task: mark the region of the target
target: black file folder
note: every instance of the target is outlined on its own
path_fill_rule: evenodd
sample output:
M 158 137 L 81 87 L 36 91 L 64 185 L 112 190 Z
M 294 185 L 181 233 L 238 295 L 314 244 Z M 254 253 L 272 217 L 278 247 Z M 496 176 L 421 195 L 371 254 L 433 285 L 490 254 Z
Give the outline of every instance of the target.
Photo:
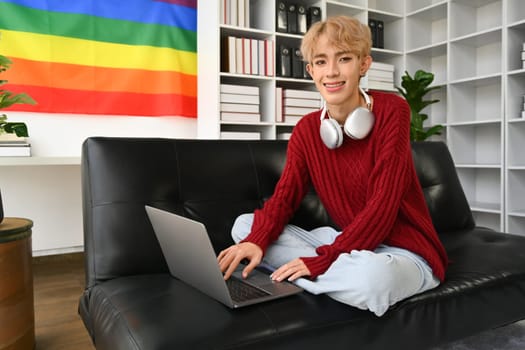
M 277 4 L 277 8 L 276 29 L 278 32 L 282 32 L 286 33 L 288 31 L 287 12 L 287 7 L 285 3 L 281 1 L 280 0 Z
M 297 33 L 297 6 L 294 4 L 288 4 L 287 11 L 288 32 L 289 33 Z
M 298 5 L 297 8 L 297 33 L 301 34 L 305 34 L 307 30 L 307 10 L 305 6 L 303 5 Z
M 371 17 L 368 22 L 369 27 L 371 32 L 372 41 L 372 45 L 373 47 L 377 47 L 377 22 L 375 19 L 371 19 Z
M 304 78 L 304 71 L 303 58 L 299 48 L 295 48 L 294 50 L 293 48 L 292 67 L 292 77 L 301 79 Z
M 283 77 L 290 77 L 292 76 L 291 67 L 291 58 L 290 49 L 286 47 L 281 45 L 280 47 L 278 59 L 279 63 L 278 64 L 278 68 L 277 72 Z
M 384 22 L 379 20 L 377 20 L 376 23 L 376 35 L 377 43 L 376 47 L 379 48 L 384 48 Z
M 309 7 L 307 13 L 307 28 L 309 28 L 315 23 L 321 20 L 321 9 L 318 7 Z

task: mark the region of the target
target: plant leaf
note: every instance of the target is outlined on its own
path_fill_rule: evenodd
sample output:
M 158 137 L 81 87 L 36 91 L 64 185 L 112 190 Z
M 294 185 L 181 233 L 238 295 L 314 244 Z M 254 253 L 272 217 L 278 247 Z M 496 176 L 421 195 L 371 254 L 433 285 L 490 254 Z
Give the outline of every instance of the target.
M 5 132 L 10 133 L 14 133 L 19 137 L 27 137 L 29 136 L 27 127 L 25 123 L 21 122 L 11 122 L 9 123 L 5 123 L 3 129 L 4 127 Z

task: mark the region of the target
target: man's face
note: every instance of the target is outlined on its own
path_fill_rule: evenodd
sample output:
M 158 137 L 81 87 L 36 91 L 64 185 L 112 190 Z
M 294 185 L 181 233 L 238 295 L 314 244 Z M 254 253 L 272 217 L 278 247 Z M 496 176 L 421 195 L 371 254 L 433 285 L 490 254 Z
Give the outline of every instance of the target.
M 308 71 L 315 83 L 317 88 L 325 100 L 328 105 L 343 105 L 350 102 L 354 96 L 358 96 L 358 90 L 360 75 L 365 74 L 368 67 L 367 58 L 363 59 L 352 53 L 347 51 L 342 51 L 330 44 L 325 35 L 321 35 L 319 39 L 311 61 L 307 66 Z

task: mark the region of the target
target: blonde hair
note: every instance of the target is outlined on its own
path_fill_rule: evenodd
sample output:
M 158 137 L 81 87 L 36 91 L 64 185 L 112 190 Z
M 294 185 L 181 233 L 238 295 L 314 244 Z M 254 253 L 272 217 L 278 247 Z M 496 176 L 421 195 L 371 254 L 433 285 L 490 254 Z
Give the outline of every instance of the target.
M 303 38 L 301 46 L 301 53 L 305 62 L 311 62 L 318 40 L 321 35 L 325 34 L 330 44 L 343 51 L 351 52 L 361 58 L 370 55 L 372 43 L 370 28 L 355 18 L 341 15 L 328 18 L 324 21 L 313 24 Z

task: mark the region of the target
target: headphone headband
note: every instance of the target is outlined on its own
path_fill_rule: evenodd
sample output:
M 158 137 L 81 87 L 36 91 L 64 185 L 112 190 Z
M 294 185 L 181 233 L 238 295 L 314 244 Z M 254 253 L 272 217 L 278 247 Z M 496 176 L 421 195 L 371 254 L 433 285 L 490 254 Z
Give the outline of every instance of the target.
M 370 97 L 364 90 L 361 86 L 359 86 L 359 90 L 360 94 L 364 97 L 366 105 L 368 110 L 371 110 L 371 102 Z M 323 105 L 323 107 L 320 118 L 321 122 L 326 116 L 327 110 L 326 106 L 326 102 L 324 102 Z

